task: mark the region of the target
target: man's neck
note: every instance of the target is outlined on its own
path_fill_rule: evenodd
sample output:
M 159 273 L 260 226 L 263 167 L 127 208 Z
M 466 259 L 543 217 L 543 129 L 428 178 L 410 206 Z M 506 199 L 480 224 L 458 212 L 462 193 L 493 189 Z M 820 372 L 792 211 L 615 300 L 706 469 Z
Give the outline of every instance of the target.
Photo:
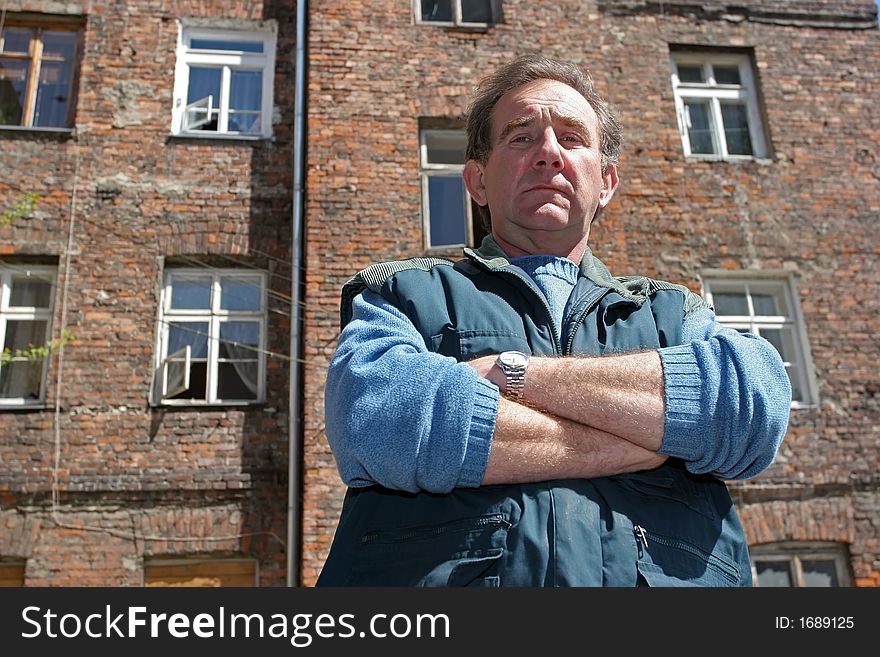
M 518 240 L 514 243 L 508 241 L 493 231 L 492 235 L 498 245 L 509 258 L 530 255 L 552 255 L 569 259 L 575 263 L 580 265 L 587 247 L 588 235 L 584 236 L 578 243 L 572 246 L 567 245 L 559 246 L 549 246 L 526 239 Z

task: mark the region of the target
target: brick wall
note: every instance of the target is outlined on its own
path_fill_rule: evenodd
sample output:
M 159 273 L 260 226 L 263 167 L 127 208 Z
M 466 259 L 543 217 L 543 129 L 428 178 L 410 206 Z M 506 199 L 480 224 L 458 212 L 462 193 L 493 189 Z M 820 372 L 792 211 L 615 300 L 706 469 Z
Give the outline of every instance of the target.
M 149 404 L 156 339 L 161 270 L 166 257 L 207 256 L 205 266 L 254 266 L 268 271 L 271 290 L 290 299 L 292 187 L 293 66 L 295 3 L 230 1 L 12 2 L 6 4 L 7 16 L 30 12 L 80 16 L 85 24 L 74 133 L 64 135 L 0 129 L 0 208 L 6 209 L 28 191 L 40 195 L 36 209 L 0 230 L 2 256 L 52 256 L 59 266 L 54 323 L 60 327 L 62 302 L 66 294 L 66 325 L 76 340 L 50 361 L 48 398 L 44 409 L 0 412 L 0 556 L 27 559 L 27 585 L 140 585 L 143 558 L 200 555 L 257 557 L 263 585 L 284 585 L 287 495 L 288 359 L 268 358 L 268 402 L 252 408 L 157 408 Z M 273 140 L 219 141 L 170 137 L 178 17 L 216 18 L 228 26 L 272 19 L 278 26 Z M 289 353 L 289 302 L 270 300 L 268 349 L 283 356 Z M 59 495 L 55 504 L 50 493 L 56 477 Z
M 536 50 L 582 63 L 593 72 L 598 87 L 620 111 L 626 141 L 620 167 L 621 188 L 593 229 L 590 246 L 617 274 L 643 273 L 701 288 L 701 272 L 708 269 L 788 271 L 795 276 L 819 388 L 819 405 L 793 412 L 790 430 L 777 462 L 759 478 L 733 487 L 741 500 L 749 499 L 742 516 L 752 543 L 824 537 L 849 544 L 856 585 L 877 584 L 877 517 L 878 409 L 877 344 L 880 241 L 874 228 L 880 207 L 876 104 L 880 99 L 877 68 L 880 45 L 874 3 L 758 2 L 736 3 L 565 2 L 541 3 L 510 0 L 503 2 L 503 23 L 481 32 L 414 24 L 409 2 L 310 2 L 305 435 L 307 461 L 304 576 L 314 578 L 327 551 L 343 493 L 323 432 L 323 386 L 338 327 L 339 290 L 349 276 L 373 261 L 423 254 L 418 169 L 418 117 L 459 117 L 465 109 L 466 95 L 483 73 L 520 52 Z M 744 48 L 754 55 L 772 152 L 766 162 L 686 162 L 675 117 L 669 67 L 669 44 Z M 813 500 L 790 503 L 792 489 Z

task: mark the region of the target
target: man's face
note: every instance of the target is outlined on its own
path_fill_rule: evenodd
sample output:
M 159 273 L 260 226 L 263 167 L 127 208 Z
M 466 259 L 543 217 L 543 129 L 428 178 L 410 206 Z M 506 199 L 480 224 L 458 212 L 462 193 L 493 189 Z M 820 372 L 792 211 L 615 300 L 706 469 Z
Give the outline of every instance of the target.
M 501 245 L 525 253 L 546 253 L 568 256 L 577 244 L 586 244 L 591 220 L 598 208 L 608 204 L 617 186 L 616 168 L 610 165 L 603 175 L 597 116 L 585 98 L 568 85 L 552 80 L 537 80 L 509 92 L 502 97 L 494 108 L 491 123 L 491 152 L 485 165 L 471 160 L 465 167 L 465 181 L 471 194 L 480 205 L 488 204 L 492 218 L 492 232 Z

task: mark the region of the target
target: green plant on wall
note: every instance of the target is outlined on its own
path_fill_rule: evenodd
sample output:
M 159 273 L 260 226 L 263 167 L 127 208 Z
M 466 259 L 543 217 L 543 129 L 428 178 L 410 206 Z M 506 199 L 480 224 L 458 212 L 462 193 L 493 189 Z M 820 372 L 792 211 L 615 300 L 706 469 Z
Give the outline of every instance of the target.
M 0 354 L 0 366 L 5 365 L 17 360 L 37 361 L 45 358 L 58 349 L 74 341 L 75 337 L 70 331 L 64 328 L 60 338 L 49 341 L 41 345 L 30 345 L 25 349 L 14 349 L 4 348 Z M 36 208 L 40 197 L 35 192 L 26 192 L 21 199 L 11 207 L 0 213 L 0 226 L 5 226 L 26 215 Z
M 22 199 L 18 201 L 15 205 L 8 209 L 3 211 L 0 215 L 0 226 L 11 224 L 15 220 L 24 216 L 33 210 L 37 205 L 39 199 L 39 195 L 33 192 L 27 192 Z

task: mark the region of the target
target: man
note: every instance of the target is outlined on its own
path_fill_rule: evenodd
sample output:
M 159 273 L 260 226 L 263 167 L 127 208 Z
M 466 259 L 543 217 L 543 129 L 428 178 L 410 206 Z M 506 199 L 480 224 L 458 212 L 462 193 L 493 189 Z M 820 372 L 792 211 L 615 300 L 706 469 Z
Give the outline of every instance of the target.
M 376 265 L 359 273 L 343 288 L 341 337 L 327 377 L 325 412 L 328 438 L 348 490 L 333 545 L 318 582 L 318 586 L 603 586 L 750 586 L 751 573 L 746 540 L 723 480 L 755 476 L 772 462 L 787 426 L 792 389 L 779 356 L 765 340 L 718 326 L 711 308 L 684 287 L 642 277 L 613 278 L 587 247 L 591 221 L 611 201 L 618 184 L 619 124 L 607 105 L 593 90 L 590 78 L 575 66 L 527 54 L 507 64 L 479 85 L 469 110 L 465 184 L 482 211 L 491 235 L 457 263 L 425 258 Z

